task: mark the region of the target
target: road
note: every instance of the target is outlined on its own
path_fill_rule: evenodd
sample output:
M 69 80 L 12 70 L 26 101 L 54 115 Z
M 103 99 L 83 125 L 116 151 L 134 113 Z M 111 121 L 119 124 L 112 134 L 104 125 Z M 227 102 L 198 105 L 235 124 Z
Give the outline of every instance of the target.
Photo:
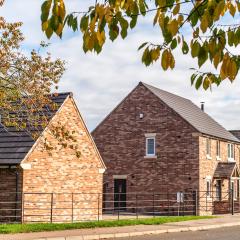
M 237 227 L 231 227 L 216 229 L 205 231 L 188 232 L 174 233 L 155 235 L 150 235 L 140 236 L 128 238 L 121 238 L 121 240 L 217 240 L 239 240 L 240 238 L 240 228 L 239 226 Z

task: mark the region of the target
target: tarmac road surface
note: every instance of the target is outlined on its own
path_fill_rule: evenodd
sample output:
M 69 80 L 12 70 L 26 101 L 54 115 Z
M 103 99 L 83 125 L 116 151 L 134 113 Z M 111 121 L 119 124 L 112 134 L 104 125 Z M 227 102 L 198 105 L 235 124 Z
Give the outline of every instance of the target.
M 121 240 L 240 240 L 240 227 L 238 226 L 236 227 L 231 227 L 214 229 L 202 231 L 190 232 L 170 233 L 165 233 L 157 235 L 149 235 L 141 236 L 126 238 L 121 238 Z

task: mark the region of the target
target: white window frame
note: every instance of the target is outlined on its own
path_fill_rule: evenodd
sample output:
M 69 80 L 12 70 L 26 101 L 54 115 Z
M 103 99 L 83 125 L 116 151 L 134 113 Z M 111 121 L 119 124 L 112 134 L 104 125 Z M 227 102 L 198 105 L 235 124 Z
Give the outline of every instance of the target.
M 206 140 L 206 153 L 207 159 L 212 159 L 211 154 L 211 140 L 212 139 L 208 138 Z
M 231 143 L 228 143 L 228 150 L 227 148 L 228 152 L 228 161 L 231 162 L 235 162 L 235 145 Z
M 146 157 L 152 157 L 156 156 L 156 137 L 154 136 L 150 137 L 146 137 Z M 154 152 L 152 153 L 148 153 L 148 149 L 149 151 L 148 146 L 148 142 L 149 140 L 153 140 L 154 142 L 154 150 L 153 148 Z
M 218 140 L 216 142 L 216 158 L 219 162 L 221 159 L 221 142 L 222 141 Z
M 206 179 L 206 195 L 208 199 L 211 199 L 212 195 L 211 197 L 212 187 L 212 180 L 210 176 L 207 176 Z M 209 185 L 209 190 L 208 187 L 208 183 Z

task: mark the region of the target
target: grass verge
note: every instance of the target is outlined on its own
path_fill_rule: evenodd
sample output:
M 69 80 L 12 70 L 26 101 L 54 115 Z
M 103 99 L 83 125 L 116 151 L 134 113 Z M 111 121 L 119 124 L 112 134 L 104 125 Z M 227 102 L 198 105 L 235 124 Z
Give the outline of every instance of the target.
M 209 216 L 180 216 L 178 217 L 160 217 L 150 218 L 127 220 L 119 220 L 109 221 L 107 220 L 87 222 L 67 223 L 45 223 L 23 224 L 0 224 L 0 234 L 6 234 L 27 233 L 34 232 L 53 231 L 79 229 L 99 228 L 110 227 L 130 226 L 139 225 L 157 225 L 172 222 L 177 222 L 193 220 L 208 219 L 215 217 Z

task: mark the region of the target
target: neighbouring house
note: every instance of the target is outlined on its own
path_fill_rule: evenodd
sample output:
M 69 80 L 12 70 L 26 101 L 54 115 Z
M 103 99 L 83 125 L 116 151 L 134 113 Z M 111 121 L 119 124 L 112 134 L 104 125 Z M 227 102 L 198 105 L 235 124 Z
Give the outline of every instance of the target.
M 239 159 L 240 141 L 201 109 L 189 100 L 141 82 L 136 88 L 131 92 L 124 99 L 96 128 L 92 133 L 94 139 L 107 168 L 104 176 L 105 208 L 132 211 L 139 211 L 147 206 L 154 205 L 155 211 L 164 214 L 174 214 L 174 206 L 179 206 L 178 203 L 183 201 L 184 197 L 183 193 L 196 193 L 185 198 L 195 205 L 196 214 L 224 213 L 229 211 L 231 202 L 229 189 L 233 189 L 236 205 L 239 198 Z M 143 202 L 145 206 L 140 206 L 144 194 Z
M 56 105 L 57 109 L 50 112 L 50 117 L 48 125 L 42 132 L 41 136 L 35 141 L 27 132 L 21 131 L 17 131 L 13 128 L 7 128 L 0 124 L 0 131 L 0 221 L 45 222 L 59 222 L 89 220 L 95 219 L 101 217 L 101 199 L 103 180 L 103 173 L 105 170 L 105 166 L 92 138 L 73 99 L 72 93 L 61 93 L 49 96 Z M 59 144 L 57 138 L 48 131 L 50 127 L 60 123 L 70 131 L 74 133 L 76 143 L 81 154 L 80 158 L 76 155 L 76 151 L 68 147 L 64 147 Z M 46 149 L 44 141 L 48 141 L 52 146 L 59 145 L 57 149 Z
M 230 131 L 233 135 L 239 139 L 240 139 L 240 130 L 230 130 Z

